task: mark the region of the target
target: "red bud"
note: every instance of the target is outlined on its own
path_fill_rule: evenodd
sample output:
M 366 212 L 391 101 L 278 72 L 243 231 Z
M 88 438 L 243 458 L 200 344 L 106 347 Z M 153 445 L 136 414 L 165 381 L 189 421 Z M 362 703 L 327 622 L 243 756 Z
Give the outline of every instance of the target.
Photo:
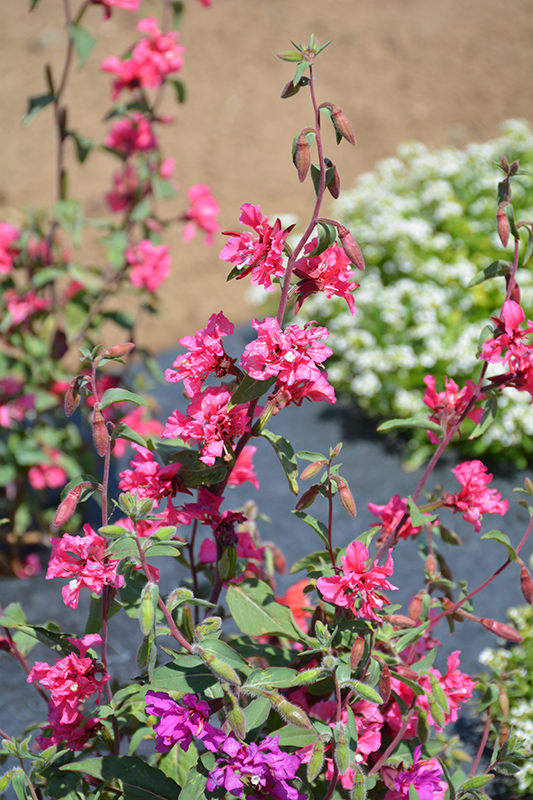
M 320 484 L 316 484 L 311 486 L 308 490 L 306 490 L 298 500 L 294 510 L 301 511 L 311 506 L 314 502 L 320 490 Z
M 321 469 L 325 465 L 328 463 L 325 459 L 321 459 L 307 466 L 302 472 L 300 476 L 301 479 L 304 480 L 314 477 Z
M 350 658 L 350 664 L 352 671 L 356 668 L 360 661 L 363 655 L 365 644 L 363 635 L 358 635 L 351 649 Z
M 499 204 L 496 216 L 497 222 L 497 228 L 498 234 L 503 246 L 506 247 L 508 243 L 510 231 L 509 221 L 505 212 L 504 207 L 510 204 L 506 201 Z
M 427 556 L 426 563 L 426 569 L 429 575 L 432 576 L 435 574 L 436 570 L 436 565 L 434 557 L 431 554 Z
M 481 617 L 480 622 L 484 627 L 498 636 L 512 642 L 519 643 L 523 642 L 523 638 L 515 629 L 504 623 L 498 622 L 492 619 L 482 618 Z
M 422 600 L 424 592 L 422 589 L 414 598 L 411 603 L 408 610 L 408 614 L 409 618 L 415 621 L 419 619 L 421 613 L 422 607 Z
M 93 412 L 92 426 L 93 428 L 93 439 L 96 450 L 99 456 L 103 457 L 106 453 L 109 442 L 109 434 L 105 420 L 100 408 L 96 405 Z
M 303 130 L 298 137 L 296 145 L 295 158 L 295 164 L 297 169 L 300 182 L 304 181 L 308 173 L 311 163 L 311 155 L 309 142 L 307 140 Z
M 378 683 L 378 691 L 384 703 L 388 702 L 391 694 L 391 680 L 390 671 L 388 666 L 384 664 L 382 668 L 381 674 Z
M 337 229 L 341 245 L 348 258 L 359 270 L 364 271 L 365 269 L 365 262 L 361 250 L 353 237 L 346 227 L 338 224 Z
M 533 605 L 533 583 L 531 575 L 529 571 L 523 563 L 521 567 L 520 582 L 520 587 L 524 598 L 528 604 Z
M 340 107 L 333 103 L 329 102 L 325 102 L 320 105 L 319 108 L 327 107 L 330 110 L 331 118 L 333 124 L 336 132 L 350 143 L 350 144 L 355 145 L 356 141 L 352 126 L 348 119 Z
M 336 167 L 335 163 L 328 158 L 324 159 L 327 169 L 333 168 L 335 170 L 333 175 L 327 185 L 328 190 L 335 200 L 340 196 L 341 184 L 340 177 Z
M 124 343 L 115 345 L 104 350 L 101 354 L 101 358 L 119 358 L 129 353 L 135 346 L 133 343 Z
M 417 672 L 404 665 L 398 665 L 394 667 L 393 673 L 395 672 L 402 676 L 407 678 L 411 680 L 418 681 L 420 676 Z
M 66 523 L 71 518 L 75 511 L 82 491 L 82 485 L 78 485 L 70 490 L 58 507 L 53 522 L 54 527 L 60 527 Z
M 389 615 L 384 615 L 383 617 L 384 621 L 388 622 L 393 625 L 397 627 L 403 628 L 408 627 L 416 627 L 416 622 L 412 619 L 400 614 L 391 614 Z
M 83 376 L 78 376 L 72 380 L 65 395 L 64 404 L 64 408 L 66 416 L 69 417 L 75 412 L 80 400 L 79 386 Z
M 337 478 L 336 482 L 338 486 L 339 498 L 344 509 L 353 517 L 355 517 L 357 513 L 355 501 L 347 484 L 342 478 Z

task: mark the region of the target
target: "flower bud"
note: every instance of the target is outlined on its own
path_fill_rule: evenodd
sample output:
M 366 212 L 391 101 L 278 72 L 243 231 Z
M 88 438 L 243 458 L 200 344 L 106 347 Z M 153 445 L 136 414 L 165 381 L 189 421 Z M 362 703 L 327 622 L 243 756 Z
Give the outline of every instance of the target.
M 342 478 L 337 480 L 339 494 L 339 498 L 343 507 L 351 517 L 355 517 L 357 513 L 355 502 L 347 483 Z
M 416 627 L 416 622 L 408 617 L 400 614 L 391 614 L 389 615 L 384 615 L 383 620 L 397 627 L 403 628 L 408 627 Z
M 505 156 L 503 156 L 500 163 L 501 163 L 502 170 L 503 169 L 507 172 L 509 167 L 508 162 Z
M 391 680 L 390 671 L 387 665 L 383 664 L 381 674 L 377 685 L 378 691 L 384 703 L 388 702 L 391 694 Z
M 340 177 L 337 169 L 335 163 L 328 158 L 325 158 L 324 161 L 328 170 L 333 169 L 334 171 L 333 175 L 327 184 L 327 188 L 330 193 L 334 199 L 338 199 L 340 195 L 341 185 Z
M 320 484 L 315 484 L 305 491 L 300 498 L 299 498 L 294 510 L 301 511 L 311 506 L 314 502 L 320 490 Z
M 333 103 L 329 102 L 325 102 L 320 105 L 319 108 L 327 107 L 330 112 L 333 125 L 337 134 L 347 140 L 350 144 L 355 145 L 356 141 L 352 126 L 348 119 L 340 107 Z
M 97 403 L 94 408 L 92 421 L 93 439 L 96 450 L 99 456 L 103 457 L 106 453 L 109 442 L 109 434 L 105 420 L 105 419 Z
M 509 699 L 507 693 L 502 686 L 500 689 L 498 700 L 498 704 L 501 712 L 504 717 L 507 717 L 509 713 Z
M 350 756 L 348 744 L 344 724 L 340 722 L 335 725 L 334 732 L 334 759 L 341 776 L 345 774 L 349 766 Z
M 296 146 L 294 162 L 297 169 L 300 182 L 304 181 L 310 168 L 311 162 L 311 155 L 309 142 L 307 140 L 303 130 L 299 135 L 296 144 Z
M 504 623 L 495 621 L 494 619 L 481 618 L 480 622 L 484 627 L 498 636 L 508 641 L 519 643 L 523 642 L 523 637 L 512 627 Z
M 78 376 L 72 380 L 65 395 L 64 404 L 64 408 L 66 416 L 69 417 L 73 414 L 79 404 L 80 398 L 79 388 L 83 376 Z
M 67 494 L 64 499 L 59 505 L 54 518 L 53 523 L 54 527 L 60 527 L 66 523 L 71 518 L 75 511 L 80 497 L 83 486 L 83 484 L 79 484 L 70 490 Z
M 350 658 L 350 666 L 352 670 L 355 670 L 364 654 L 365 645 L 365 641 L 363 635 L 358 635 L 354 642 L 351 649 Z
M 434 698 L 430 695 L 428 697 L 428 701 L 430 712 L 435 724 L 442 729 L 445 727 L 446 723 L 444 712 L 440 706 Z
M 352 765 L 353 771 L 354 769 L 353 785 L 350 795 L 350 800 L 366 800 L 367 796 L 366 782 L 366 778 L 364 773 L 359 765 L 356 763 Z
M 285 721 L 297 727 L 305 729 L 312 729 L 312 725 L 305 712 L 299 707 L 291 703 L 284 697 L 276 693 L 269 694 L 267 696 L 272 706 L 280 715 Z
M 299 90 L 301 86 L 300 82 L 295 84 L 291 79 L 284 87 L 281 93 L 280 98 L 285 99 L 294 96 Z
M 136 346 L 132 343 L 124 343 L 112 346 L 106 349 L 101 353 L 100 358 L 120 358 L 128 353 Z
M 205 618 L 204 621 L 197 626 L 195 632 L 194 637 L 197 642 L 201 642 L 205 637 L 213 634 L 220 630 L 222 626 L 222 621 L 219 616 Z
M 218 657 L 212 653 L 207 652 L 197 644 L 192 644 L 191 653 L 198 656 L 211 670 L 217 678 L 227 683 L 237 685 L 241 685 L 241 680 L 233 668 L 224 662 Z
M 429 554 L 426 560 L 426 570 L 430 576 L 434 575 L 436 571 L 436 563 L 434 558 L 433 555 Z
M 231 691 L 224 691 L 224 699 L 227 712 L 227 718 L 231 728 L 240 739 L 244 739 L 246 735 L 246 721 L 244 713 L 237 700 Z
M 498 234 L 503 246 L 507 247 L 510 231 L 509 221 L 504 207 L 510 204 L 506 201 L 499 204 L 496 216 L 497 222 L 497 228 Z
M 311 756 L 307 766 L 307 780 L 311 782 L 316 779 L 322 770 L 324 762 L 324 740 L 323 736 L 320 736 L 315 742 L 313 746 Z
M 422 589 L 412 600 L 408 610 L 408 615 L 411 620 L 417 621 L 420 617 L 421 612 L 422 608 L 423 596 L 424 592 Z
M 518 170 L 519 166 L 519 162 L 520 161 L 516 160 L 511 163 L 511 164 L 509 168 L 509 175 L 515 175 Z
M 346 227 L 338 224 L 337 229 L 341 245 L 345 253 L 352 263 L 361 271 L 365 271 L 365 262 L 361 250 L 353 237 Z
M 398 673 L 398 674 L 411 680 L 417 681 L 419 677 L 418 673 L 405 665 L 401 664 L 394 667 L 394 672 Z
M 300 476 L 301 480 L 306 480 L 311 478 L 315 476 L 321 469 L 321 468 L 327 464 L 327 462 L 325 459 L 321 459 L 308 465 L 302 472 Z
M 329 671 L 333 671 L 336 667 L 339 661 L 334 657 L 336 656 L 328 655 L 323 658 L 322 663 L 322 669 Z
M 311 668 L 313 669 L 304 670 L 297 674 L 293 679 L 290 686 L 298 686 L 312 684 L 325 675 L 323 668 Z
M 533 583 L 530 572 L 523 563 L 521 567 L 520 580 L 520 587 L 524 598 L 528 604 L 533 605 Z
M 429 740 L 430 731 L 429 725 L 427 719 L 427 714 L 424 709 L 419 709 L 418 713 L 417 726 L 417 737 L 423 745 Z

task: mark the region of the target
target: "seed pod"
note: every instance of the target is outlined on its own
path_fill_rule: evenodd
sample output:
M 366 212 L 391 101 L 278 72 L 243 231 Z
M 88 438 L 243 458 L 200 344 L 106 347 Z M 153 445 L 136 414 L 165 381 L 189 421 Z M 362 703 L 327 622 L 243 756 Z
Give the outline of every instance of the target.
M 428 697 L 428 702 L 431 715 L 435 723 L 439 728 L 443 729 L 446 724 L 445 716 L 442 709 L 435 699 L 431 696 Z
M 225 548 L 223 553 L 217 564 L 218 573 L 223 581 L 228 581 L 233 577 L 237 563 L 237 548 L 232 545 Z
M 436 675 L 430 675 L 430 682 L 431 686 L 432 694 L 435 700 L 439 705 L 445 713 L 449 713 L 449 705 L 448 700 L 444 691 Z
M 426 570 L 430 576 L 434 575 L 436 571 L 436 564 L 435 559 L 433 555 L 429 554 L 426 560 Z
M 105 419 L 97 403 L 94 408 L 92 421 L 93 439 L 96 450 L 99 456 L 103 457 L 106 453 L 109 442 L 109 434 L 105 420 Z
M 212 653 L 207 652 L 197 644 L 193 644 L 191 651 L 192 654 L 197 656 L 203 660 L 205 664 L 209 667 L 216 677 L 227 683 L 237 685 L 241 685 L 241 681 L 235 670 Z
M 422 589 L 412 600 L 408 610 L 408 615 L 412 620 L 417 621 L 420 617 L 421 612 L 422 608 L 422 599 L 424 593 Z
M 358 635 L 354 642 L 351 649 L 350 658 L 350 666 L 352 670 L 355 670 L 364 654 L 365 645 L 365 641 L 363 635 Z
M 340 774 L 341 776 L 345 774 L 348 768 L 350 759 L 349 749 L 345 731 L 345 727 L 343 723 L 336 723 L 334 730 L 334 758 Z
M 417 681 L 419 677 L 418 673 L 406 666 L 401 664 L 394 667 L 394 672 L 396 672 L 400 675 L 414 681 Z
M 267 693 L 267 697 L 272 706 L 280 715 L 285 721 L 297 727 L 305 729 L 312 729 L 312 724 L 304 711 L 299 707 L 291 703 L 284 697 L 276 693 Z
M 314 743 L 310 759 L 307 766 L 307 779 L 309 783 L 316 779 L 322 770 L 324 762 L 324 753 L 325 745 L 323 736 L 320 736 Z
M 100 358 L 119 358 L 129 353 L 135 346 L 133 343 L 121 343 L 107 348 L 101 353 Z
M 79 390 L 81 381 L 84 376 L 78 376 L 72 380 L 65 395 L 64 404 L 64 408 L 66 416 L 69 417 L 75 412 L 80 400 L 80 394 Z
M 508 218 L 505 212 L 505 206 L 510 204 L 506 201 L 499 204 L 496 216 L 497 222 L 497 231 L 501 242 L 504 247 L 507 247 L 510 231 L 510 227 Z
M 487 629 L 504 639 L 508 641 L 519 643 L 523 642 L 523 637 L 512 627 L 504 623 L 498 622 L 492 619 L 481 618 L 480 623 Z
M 291 686 L 296 686 L 307 685 L 315 682 L 325 675 L 325 671 L 321 668 L 314 668 L 312 669 L 304 670 L 296 675 L 291 682 Z
M 75 511 L 82 491 L 82 485 L 78 485 L 69 491 L 63 501 L 59 505 L 54 518 L 53 523 L 54 527 L 60 527 L 66 523 L 71 518 Z
M 291 79 L 284 87 L 280 96 L 284 99 L 294 96 L 300 89 L 302 83 L 294 83 Z
M 533 583 L 531 575 L 529 571 L 523 563 L 521 567 L 520 580 L 520 587 L 524 598 L 528 604 L 533 605 Z
M 342 225 L 338 225 L 337 228 L 340 242 L 343 250 L 352 263 L 361 271 L 365 271 L 365 262 L 361 251 L 356 241 L 346 227 Z

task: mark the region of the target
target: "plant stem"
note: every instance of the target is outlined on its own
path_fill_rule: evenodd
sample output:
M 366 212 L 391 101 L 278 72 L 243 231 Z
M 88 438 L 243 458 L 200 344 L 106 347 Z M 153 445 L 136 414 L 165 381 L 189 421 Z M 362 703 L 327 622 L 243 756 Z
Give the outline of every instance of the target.
M 482 755 L 485 748 L 490 730 L 490 726 L 491 720 L 489 712 L 487 710 L 487 715 L 483 733 L 481 741 L 474 761 L 472 767 L 470 771 L 471 776 L 475 775 Z

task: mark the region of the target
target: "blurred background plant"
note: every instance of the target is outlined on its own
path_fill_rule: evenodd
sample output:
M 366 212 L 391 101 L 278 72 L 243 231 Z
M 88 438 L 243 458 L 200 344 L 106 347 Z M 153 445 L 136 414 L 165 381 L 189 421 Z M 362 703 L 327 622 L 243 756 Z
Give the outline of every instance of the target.
M 354 296 L 357 311 L 354 317 L 341 297 L 331 300 L 318 293 L 307 300 L 298 318 L 304 322 L 313 319 L 330 330 L 329 344 L 335 352 L 328 362 L 329 379 L 344 395 L 345 401 L 358 404 L 370 417 L 387 418 L 427 417 L 428 408 L 423 403 L 425 375 L 430 374 L 436 379 L 436 392 L 443 391 L 446 376 L 462 386 L 467 379 L 475 379 L 481 366 L 475 356 L 480 335 L 494 309 L 501 307 L 506 294 L 504 277 L 467 288 L 475 275 L 497 259 L 512 260 L 512 240 L 504 251 L 493 225 L 497 208 L 497 185 L 503 175 L 497 165 L 504 154 L 509 161 L 519 159 L 521 171 L 533 166 L 533 133 L 528 123 L 514 119 L 503 123 L 501 137 L 481 144 L 471 144 L 463 150 L 448 147 L 431 152 L 422 143 L 401 144 L 396 157 L 380 161 L 374 171 L 361 176 L 353 189 L 342 192 L 335 208 L 336 217 L 349 228 L 365 255 L 366 274 Z M 468 442 L 469 454 L 513 462 L 518 468 L 525 468 L 533 451 L 533 408 L 528 394 L 507 388 L 499 400 L 500 415 L 483 437 Z M 513 199 L 517 220 L 532 219 L 533 176 L 523 173 L 513 184 Z M 423 429 L 409 432 L 407 465 L 416 468 L 432 449 Z M 519 269 L 517 279 L 521 289 L 523 307 L 533 315 L 533 278 L 529 270 Z

